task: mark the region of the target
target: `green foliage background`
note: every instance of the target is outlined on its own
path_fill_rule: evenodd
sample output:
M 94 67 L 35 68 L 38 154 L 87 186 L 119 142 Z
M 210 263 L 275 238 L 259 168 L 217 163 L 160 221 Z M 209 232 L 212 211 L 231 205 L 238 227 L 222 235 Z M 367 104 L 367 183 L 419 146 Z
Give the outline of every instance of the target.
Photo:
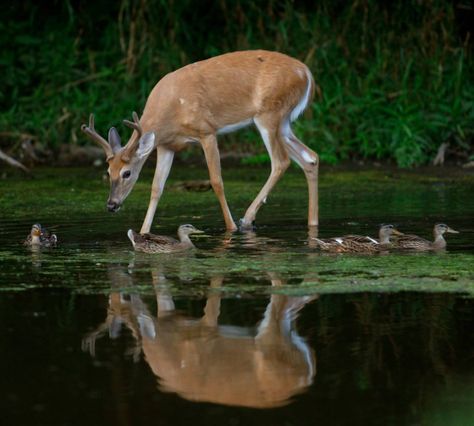
M 470 12 L 460 3 L 436 0 L 409 0 L 390 2 L 373 0 L 265 1 L 239 0 L 227 1 L 157 0 L 44 1 L 22 0 L 3 7 L 0 25 L 0 64 L 2 71 L 0 82 L 0 147 L 16 142 L 20 133 L 29 133 L 53 149 L 64 143 L 88 143 L 78 129 L 92 110 L 96 115 L 96 126 L 104 135 L 108 126 L 117 125 L 126 139 L 126 130 L 119 125 L 123 118 L 129 118 L 133 110 L 141 111 L 150 90 L 163 75 L 185 64 L 229 51 L 260 48 L 281 51 L 303 60 L 312 70 L 320 89 L 309 113 L 294 126 L 303 141 L 319 152 L 323 161 L 334 163 L 342 160 L 363 158 L 393 160 L 402 167 L 422 164 L 431 160 L 442 142 L 450 142 L 451 150 L 462 158 L 471 155 L 474 130 L 474 95 L 472 45 L 463 25 L 462 13 Z M 255 154 L 254 161 L 265 162 L 264 147 L 256 133 L 248 131 L 223 144 L 223 149 L 249 150 Z

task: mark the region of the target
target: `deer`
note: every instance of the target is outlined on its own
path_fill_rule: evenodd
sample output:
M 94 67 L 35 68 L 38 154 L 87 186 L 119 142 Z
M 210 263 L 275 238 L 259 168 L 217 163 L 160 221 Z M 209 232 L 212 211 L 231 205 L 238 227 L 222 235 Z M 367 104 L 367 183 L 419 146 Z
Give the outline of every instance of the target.
M 152 270 L 153 282 L 156 294 L 156 313 L 151 312 L 138 293 L 125 293 L 120 289 L 133 287 L 133 276 L 124 271 L 120 265 L 109 266 L 109 274 L 112 284 L 105 321 L 83 337 L 82 349 L 96 357 L 96 340 L 107 333 L 111 338 L 118 338 L 123 327 L 129 330 L 136 345 L 126 351 L 138 362 L 142 352 L 146 362 L 157 379 L 160 391 L 175 393 L 188 400 L 243 407 L 264 408 L 284 406 L 291 402 L 293 396 L 303 392 L 312 384 L 316 373 L 316 359 L 313 349 L 295 330 L 295 321 L 302 308 L 317 297 L 313 296 L 292 297 L 273 293 L 257 328 L 218 323 L 222 304 L 219 290 L 224 279 L 221 274 L 210 277 L 210 288 L 202 317 L 189 317 L 177 311 L 166 281 L 166 277 L 157 270 Z M 285 284 L 275 273 L 268 273 L 273 288 Z
M 209 172 L 210 182 L 220 204 L 227 231 L 238 230 L 225 197 L 217 137 L 253 124 L 259 132 L 271 160 L 271 171 L 267 180 L 239 223 L 241 229 L 252 229 L 259 208 L 266 202 L 268 195 L 290 165 L 291 160 L 301 167 L 306 177 L 308 189 L 308 227 L 318 226 L 318 188 L 319 156 L 296 137 L 291 128 L 291 123 L 296 120 L 311 103 L 315 92 L 315 83 L 310 69 L 299 60 L 278 52 L 258 50 L 232 52 L 187 65 L 164 76 L 154 87 L 148 97 L 141 117 L 134 111 L 133 121 L 123 120 L 124 124 L 133 130 L 131 137 L 123 147 L 117 130 L 113 127 L 109 129 L 107 141 L 94 128 L 94 114 L 89 115 L 89 125 L 82 124 L 81 130 L 93 141 L 105 150 L 110 186 L 110 192 L 107 202 L 107 209 L 111 212 L 117 212 L 133 187 L 148 156 L 156 149 L 157 159 L 148 208 L 140 232 L 145 233 L 149 232 L 176 152 L 193 143 L 201 144 Z

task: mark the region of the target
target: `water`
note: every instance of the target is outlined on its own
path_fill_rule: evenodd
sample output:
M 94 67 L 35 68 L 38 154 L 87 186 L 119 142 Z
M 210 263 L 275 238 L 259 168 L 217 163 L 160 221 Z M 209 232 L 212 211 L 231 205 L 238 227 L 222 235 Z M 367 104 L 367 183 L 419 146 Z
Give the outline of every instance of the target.
M 323 172 L 321 180 L 321 237 L 353 233 L 375 235 L 379 222 L 395 223 L 400 230 L 430 237 L 432 225 L 441 220 L 462 233 L 448 236 L 448 251 L 440 253 L 374 255 L 320 255 L 308 243 L 304 176 L 292 169 L 259 212 L 256 232 L 227 234 L 214 195 L 166 189 L 153 232 L 173 235 L 178 225 L 190 222 L 207 233 L 194 238 L 198 250 L 185 255 L 161 256 L 134 253 L 126 236 L 127 228 L 139 229 L 146 210 L 151 173 L 148 169 L 119 214 L 104 213 L 107 185 L 96 170 L 42 170 L 34 181 L 11 178 L 1 181 L 0 246 L 1 274 L 0 295 L 3 395 L 1 405 L 5 424 L 49 424 L 292 425 L 317 424 L 462 425 L 474 422 L 474 300 L 474 205 L 472 176 L 459 174 L 419 175 L 396 172 Z M 224 170 L 224 178 L 230 206 L 238 220 L 265 179 L 266 170 Z M 56 249 L 32 251 L 19 244 L 35 221 L 54 228 L 61 243 Z M 203 169 L 175 168 L 170 183 L 206 177 Z

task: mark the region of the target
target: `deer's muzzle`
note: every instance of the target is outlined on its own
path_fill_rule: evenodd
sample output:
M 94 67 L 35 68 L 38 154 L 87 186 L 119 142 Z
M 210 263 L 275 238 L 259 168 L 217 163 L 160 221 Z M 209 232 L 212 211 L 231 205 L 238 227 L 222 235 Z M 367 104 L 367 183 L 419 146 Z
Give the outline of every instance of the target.
M 116 212 L 120 209 L 121 205 L 120 203 L 113 201 L 108 201 L 107 204 L 107 208 L 109 212 Z

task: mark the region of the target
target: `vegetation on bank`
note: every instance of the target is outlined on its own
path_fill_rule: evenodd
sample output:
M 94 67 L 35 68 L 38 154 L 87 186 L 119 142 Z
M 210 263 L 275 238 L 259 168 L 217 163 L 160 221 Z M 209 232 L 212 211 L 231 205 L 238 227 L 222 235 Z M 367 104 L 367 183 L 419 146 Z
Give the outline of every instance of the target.
M 323 161 L 333 163 L 349 159 L 392 160 L 403 167 L 427 163 L 435 156 L 440 144 L 449 142 L 448 155 L 465 162 L 473 155 L 474 118 L 474 70 L 470 34 L 464 27 L 467 14 L 472 13 L 469 3 L 434 0 L 387 2 L 372 0 L 330 1 L 253 1 L 249 0 L 221 1 L 104 0 L 93 2 L 36 2 L 24 0 L 4 7 L 0 30 L 2 78 L 0 82 L 0 148 L 14 150 L 24 139 L 30 139 L 56 151 L 61 144 L 89 144 L 78 129 L 92 111 L 96 114 L 96 126 L 104 135 L 109 126 L 118 126 L 124 140 L 129 131 L 120 124 L 134 110 L 141 111 L 150 90 L 163 75 L 185 64 L 229 51 L 260 48 L 281 51 L 304 61 L 313 71 L 319 89 L 311 110 L 294 125 L 303 142 L 319 152 Z M 266 162 L 264 147 L 255 131 L 248 130 L 230 137 L 222 144 L 223 150 L 254 153 L 249 162 Z

